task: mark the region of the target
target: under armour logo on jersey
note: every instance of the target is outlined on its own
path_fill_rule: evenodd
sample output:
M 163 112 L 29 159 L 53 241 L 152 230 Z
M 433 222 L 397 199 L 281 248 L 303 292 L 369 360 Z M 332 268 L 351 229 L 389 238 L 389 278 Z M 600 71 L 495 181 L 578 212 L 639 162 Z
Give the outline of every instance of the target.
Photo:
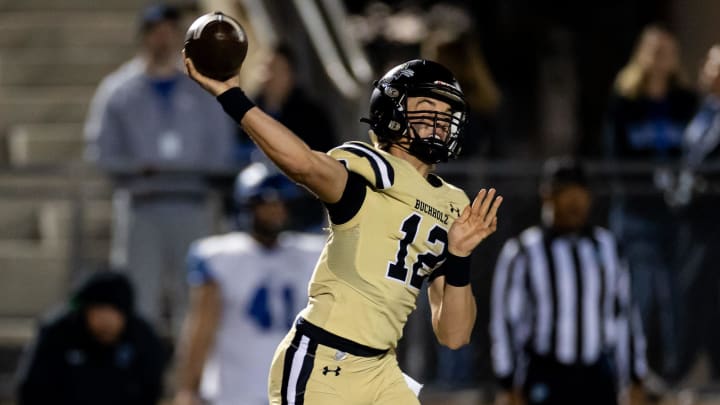
M 457 215 L 458 216 L 460 216 L 461 212 L 459 208 L 455 207 L 451 202 L 450 207 L 450 212 Z
M 341 369 L 338 365 L 337 368 L 333 370 L 328 368 L 326 365 L 323 369 L 322 373 L 323 375 L 327 375 L 330 371 L 331 372 L 335 373 L 335 376 L 339 376 Z

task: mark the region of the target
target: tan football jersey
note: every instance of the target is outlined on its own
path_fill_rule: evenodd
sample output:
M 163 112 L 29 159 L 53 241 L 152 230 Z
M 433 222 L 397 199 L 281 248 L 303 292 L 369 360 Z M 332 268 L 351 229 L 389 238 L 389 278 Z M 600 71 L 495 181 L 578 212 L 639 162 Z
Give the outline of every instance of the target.
M 425 278 L 443 263 L 447 250 L 447 232 L 452 223 L 470 202 L 464 192 L 434 176 L 433 184 L 424 178 L 407 162 L 365 143 L 349 142 L 330 151 L 329 155 L 344 163 L 349 170 L 363 176 L 369 183 L 365 199 L 358 213 L 349 221 L 340 225 L 332 224 L 328 242 L 320 258 L 309 286 L 309 304 L 300 314 L 308 321 L 328 331 L 361 344 L 380 349 L 394 348 L 400 338 L 409 313 L 415 308 L 416 298 Z

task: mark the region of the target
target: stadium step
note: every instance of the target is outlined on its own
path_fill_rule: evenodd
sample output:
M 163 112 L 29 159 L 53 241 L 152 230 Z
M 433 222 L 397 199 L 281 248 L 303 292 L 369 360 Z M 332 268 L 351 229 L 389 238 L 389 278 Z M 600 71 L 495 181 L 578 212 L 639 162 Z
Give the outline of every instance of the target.
M 59 63 L 55 61 L 35 62 L 6 58 L 0 60 L 0 85 L 11 86 L 47 86 L 70 85 L 97 85 L 102 78 L 119 66 L 120 61 L 104 62 L 94 62 L 81 59 Z
M 76 10 L 80 11 L 93 10 L 108 10 L 129 11 L 134 12 L 150 1 L 148 0 L 104 0 L 100 1 L 94 0 L 64 0 L 60 1 L 56 0 L 0 0 L 0 10 L 7 11 L 32 10 L 45 11 L 63 11 Z
M 112 186 L 109 180 L 105 176 L 93 169 L 87 168 L 78 172 L 70 170 L 64 172 L 58 169 L 53 169 L 54 173 L 48 173 L 46 168 L 39 168 L 35 174 L 30 170 L 0 172 L 0 194 L 3 198 L 0 202 L 7 201 L 11 202 L 18 198 L 74 198 L 77 194 L 77 188 L 81 186 L 83 195 L 89 198 L 100 199 L 110 199 L 112 192 Z
M 0 116 L 0 132 L 4 132 L 11 124 L 28 123 L 58 123 L 75 122 L 79 123 L 84 121 L 90 99 L 95 90 L 95 86 L 59 86 L 55 87 L 0 87 L 0 111 L 4 112 Z
M 72 229 L 72 207 L 70 202 L 66 201 L 49 201 L 42 204 L 39 214 L 39 232 L 43 240 L 47 240 L 60 241 L 68 239 L 71 235 Z M 108 201 L 88 201 L 83 206 L 82 233 L 83 239 L 96 241 L 109 240 L 111 235 L 111 220 L 112 222 L 111 203 Z
M 95 64 L 114 64 L 118 66 L 127 59 L 129 59 L 136 49 L 135 44 L 127 45 L 118 45 L 112 47 L 100 46 L 94 46 L 90 47 L 82 46 L 52 47 L 45 46 L 41 47 L 30 47 L 6 49 L 0 49 L 0 63 L 13 64 L 11 63 L 28 64 L 72 64 L 80 61 Z
M 14 166 L 74 162 L 81 162 L 84 148 L 84 142 L 81 124 L 27 124 L 14 126 L 8 133 L 8 149 L 9 163 Z
M 6 254 L 13 254 L 12 249 L 18 243 L 19 251 L 23 251 L 23 241 L 35 241 L 43 246 L 52 247 L 63 244 L 73 236 L 72 211 L 75 201 L 52 199 L 24 198 L 0 200 L 0 257 Z M 109 200 L 88 200 L 82 206 L 82 227 L 81 234 L 83 239 L 100 241 L 109 240 L 111 232 L 111 204 Z
M 0 49 L 8 48 L 84 46 L 93 46 L 104 45 L 111 46 L 132 44 L 136 39 L 136 33 L 135 22 L 137 18 L 134 12 L 80 11 L 36 11 L 30 12 L 14 11 L 0 13 Z
M 7 245 L 9 241 L 0 241 L 0 266 L 3 270 L 0 274 L 0 316 L 34 317 L 44 312 L 63 298 L 67 286 L 68 270 L 68 259 L 62 250 L 49 250 L 42 247 L 38 241 L 14 241 L 10 249 Z
M 35 317 L 8 317 L 4 316 L 0 318 L 0 347 L 21 347 L 24 345 L 34 336 L 36 327 L 36 321 Z
M 39 223 L 37 215 L 40 205 L 37 201 L 29 200 L 10 200 L 4 199 L 0 201 L 0 240 L 39 240 L 40 236 Z

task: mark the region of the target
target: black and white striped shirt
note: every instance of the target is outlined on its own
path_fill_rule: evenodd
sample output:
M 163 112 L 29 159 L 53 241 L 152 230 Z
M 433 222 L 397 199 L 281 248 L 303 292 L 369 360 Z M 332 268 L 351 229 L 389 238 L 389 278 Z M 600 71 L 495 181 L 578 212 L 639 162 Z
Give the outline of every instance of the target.
M 619 382 L 625 383 L 631 378 L 641 378 L 645 373 L 644 340 L 637 312 L 630 306 L 629 277 L 626 265 L 619 255 L 615 239 L 609 231 L 601 228 L 594 228 L 578 234 L 557 234 L 539 227 L 533 227 L 506 243 L 497 262 L 492 291 L 490 330 L 493 344 L 492 353 L 494 371 L 503 388 L 521 384 L 523 365 L 529 355 L 544 356 L 565 365 L 593 365 L 605 354 L 615 354 Z

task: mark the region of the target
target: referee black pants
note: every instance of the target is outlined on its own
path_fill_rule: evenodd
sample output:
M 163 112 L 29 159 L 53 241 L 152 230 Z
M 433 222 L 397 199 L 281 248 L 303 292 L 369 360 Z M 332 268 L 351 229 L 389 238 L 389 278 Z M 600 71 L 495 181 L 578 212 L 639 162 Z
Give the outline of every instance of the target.
M 528 366 L 526 381 L 523 387 L 523 395 L 528 405 L 617 405 L 617 392 L 613 368 L 608 356 L 603 356 L 595 365 L 566 365 L 545 357 L 531 356 Z

